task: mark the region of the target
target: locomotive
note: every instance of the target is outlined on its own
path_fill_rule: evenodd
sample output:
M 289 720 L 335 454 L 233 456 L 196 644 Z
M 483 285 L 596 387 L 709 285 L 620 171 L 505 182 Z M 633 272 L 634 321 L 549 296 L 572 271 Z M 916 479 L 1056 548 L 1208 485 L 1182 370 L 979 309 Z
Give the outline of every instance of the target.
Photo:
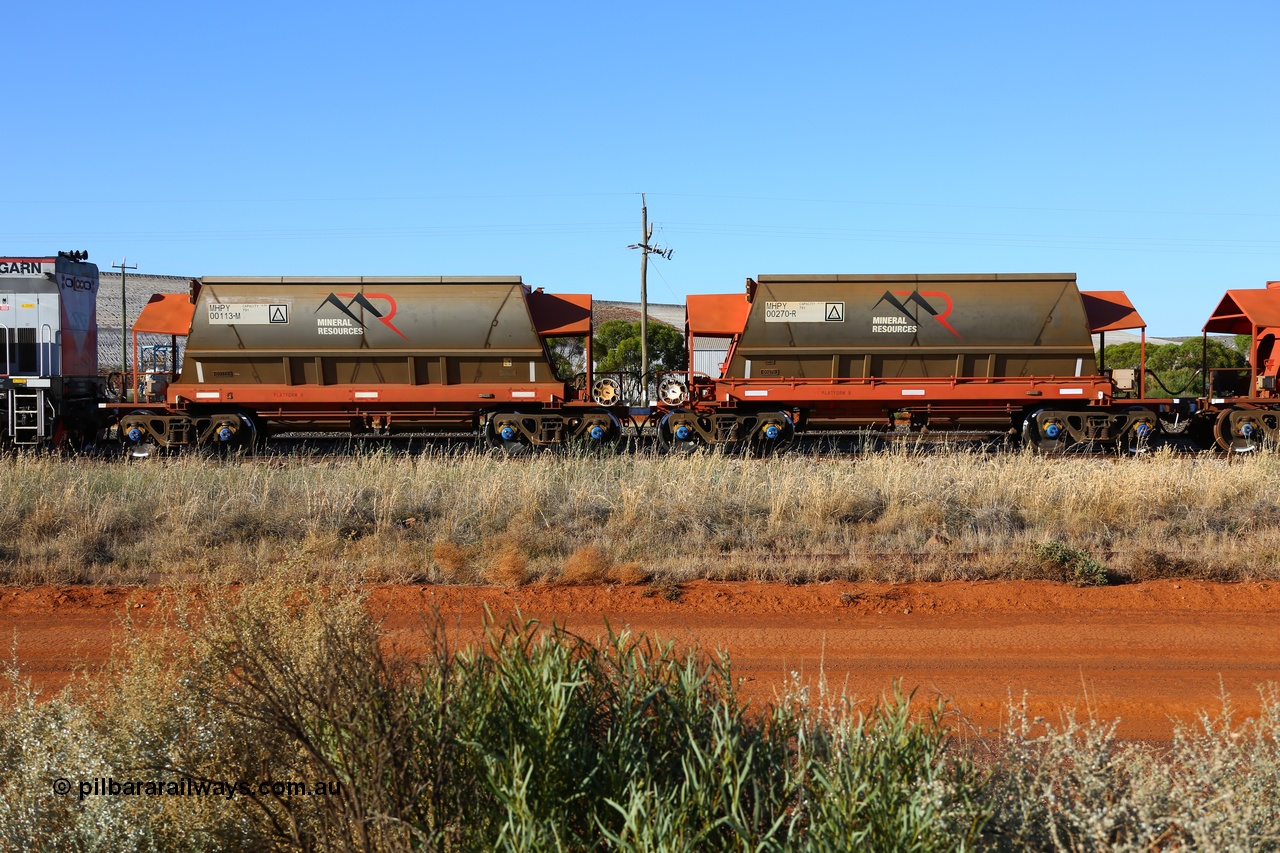
M 3 359 L 0 386 L 3 390 L 6 422 L 5 441 L 9 446 L 32 447 L 65 442 L 82 446 L 107 424 L 98 406 L 104 392 L 103 379 L 99 376 L 96 309 L 99 280 L 98 270 L 84 252 L 60 252 L 56 256 L 0 258 L 0 349 Z
M 695 337 L 729 341 L 717 375 L 687 369 L 641 379 L 642 397 L 628 400 L 626 377 L 595 375 L 592 368 L 592 297 L 585 294 L 551 294 L 513 277 L 210 277 L 192 280 L 187 294 L 156 294 L 136 318 L 132 375 L 113 388 L 98 375 L 95 307 L 98 269 L 77 252 L 51 258 L 0 258 L 0 327 L 4 333 L 9 444 L 89 443 L 115 438 L 134 455 L 191 448 L 251 449 L 272 434 L 302 432 L 389 435 L 422 432 L 470 435 L 504 454 L 565 445 L 616 446 L 633 434 L 651 434 L 668 453 L 722 446 L 769 452 L 784 449 L 800 436 L 853 432 L 917 436 L 1007 437 L 1044 452 L 1080 445 L 1142 450 L 1173 435 L 1241 453 L 1280 439 L 1280 353 L 1273 351 L 1280 326 L 1280 282 L 1259 290 L 1228 290 L 1204 327 L 1204 333 L 1249 334 L 1253 341 L 1246 370 L 1204 370 L 1206 394 L 1195 399 L 1147 397 L 1144 368 L 1110 371 L 1098 363 L 1091 335 L 1146 327 L 1123 291 L 1082 292 L 1071 273 L 960 275 L 763 275 L 747 280 L 744 292 L 687 296 L 685 329 L 691 354 Z M 562 338 L 581 338 L 586 368 L 574 378 L 558 376 L 551 346 Z M 140 356 L 138 340 L 149 335 L 169 340 L 165 364 Z

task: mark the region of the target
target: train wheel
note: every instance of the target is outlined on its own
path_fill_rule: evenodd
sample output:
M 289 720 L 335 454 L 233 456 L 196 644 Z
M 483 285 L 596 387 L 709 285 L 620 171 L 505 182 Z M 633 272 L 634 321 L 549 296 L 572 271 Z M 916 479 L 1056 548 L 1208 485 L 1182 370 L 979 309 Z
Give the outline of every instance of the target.
M 154 438 L 146 427 L 142 424 L 135 421 L 130 423 L 121 423 L 118 428 L 118 436 L 127 459 L 146 459 L 158 455 L 160 449 Z M 136 417 L 145 418 L 148 413 L 143 411 L 131 412 L 129 417 Z
M 1120 440 L 1122 447 L 1130 453 L 1144 453 L 1150 450 L 1159 440 L 1160 430 L 1158 419 L 1154 412 L 1143 407 L 1135 406 L 1125 410 L 1129 420 L 1128 425 Z
M 1022 432 L 1023 445 L 1039 452 L 1050 453 L 1059 452 L 1065 449 L 1071 441 L 1064 418 L 1058 413 L 1045 410 L 1037 410 L 1024 420 Z
M 501 413 L 490 416 L 486 421 L 484 434 L 486 445 L 491 449 L 504 455 L 511 456 L 525 455 L 532 452 L 532 446 L 518 425 L 519 413 Z
M 205 446 L 223 455 L 238 453 L 253 454 L 259 449 L 259 433 L 256 422 L 249 414 L 234 411 L 225 414 L 214 416 L 212 425 L 205 439 Z
M 1223 411 L 1219 416 L 1214 426 L 1214 437 L 1218 446 L 1225 451 L 1236 453 L 1246 453 L 1254 451 L 1261 447 L 1265 432 L 1259 413 L 1255 410 L 1231 408 Z
M 617 451 L 624 445 L 625 438 L 621 422 L 610 412 L 605 410 L 591 411 L 583 417 L 581 425 L 571 437 L 578 447 L 596 451 Z
M 671 418 L 690 414 L 686 412 L 673 411 L 664 416 L 658 425 L 657 432 L 658 443 L 663 452 L 671 454 L 686 455 L 694 452 L 703 447 L 705 443 L 701 435 L 691 424 L 687 423 L 687 418 L 681 416 L 673 423 Z
M 795 428 L 791 419 L 784 412 L 767 412 L 760 415 L 750 443 L 751 450 L 759 455 L 775 455 L 785 452 L 793 445 L 795 437 Z

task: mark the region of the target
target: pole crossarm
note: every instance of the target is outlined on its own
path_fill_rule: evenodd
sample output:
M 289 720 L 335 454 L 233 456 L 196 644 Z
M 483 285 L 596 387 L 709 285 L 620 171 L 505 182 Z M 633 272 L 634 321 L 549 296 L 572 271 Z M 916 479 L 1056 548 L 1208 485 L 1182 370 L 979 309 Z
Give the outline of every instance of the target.
M 642 210 L 642 242 L 629 245 L 627 249 L 641 249 L 641 281 L 640 285 L 641 307 L 641 373 L 647 396 L 647 380 L 643 379 L 649 373 L 648 340 L 647 279 L 647 269 L 648 257 L 652 254 L 670 260 L 674 249 L 650 245 L 654 227 L 648 222 L 645 194 L 641 192 Z

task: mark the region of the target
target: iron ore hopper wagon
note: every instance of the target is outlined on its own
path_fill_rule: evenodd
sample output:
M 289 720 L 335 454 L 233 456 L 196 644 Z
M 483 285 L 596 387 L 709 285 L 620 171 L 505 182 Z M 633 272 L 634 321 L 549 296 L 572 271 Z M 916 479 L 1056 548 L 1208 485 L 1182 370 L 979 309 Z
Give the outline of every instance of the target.
M 1185 416 L 1190 403 L 1143 399 L 1141 390 L 1119 392 L 1113 377 L 1098 368 L 1091 334 L 1144 326 L 1122 292 L 1081 293 L 1073 273 L 969 275 L 763 275 L 747 282 L 746 293 L 687 297 L 687 335 L 731 339 L 719 377 L 689 375 L 686 383 L 667 382 L 660 390 L 659 439 L 675 450 L 740 441 L 763 449 L 787 444 L 799 433 L 838 429 L 979 435 L 1014 435 L 1036 448 L 1053 450 L 1075 441 L 1136 446 L 1155 439 L 1163 423 Z
M 205 278 L 193 282 L 190 294 L 157 296 L 140 314 L 134 332 L 187 337 L 180 371 L 156 386 L 152 400 L 138 404 L 120 418 L 120 433 L 131 448 L 247 447 L 270 432 L 328 431 L 386 434 L 409 431 L 466 432 L 479 428 L 488 444 L 511 452 L 579 440 L 599 444 L 617 443 L 623 434 L 618 410 L 591 402 L 585 388 L 557 378 L 547 343 L 551 337 L 590 337 L 591 297 L 584 295 L 553 295 L 529 288 L 517 277 Z

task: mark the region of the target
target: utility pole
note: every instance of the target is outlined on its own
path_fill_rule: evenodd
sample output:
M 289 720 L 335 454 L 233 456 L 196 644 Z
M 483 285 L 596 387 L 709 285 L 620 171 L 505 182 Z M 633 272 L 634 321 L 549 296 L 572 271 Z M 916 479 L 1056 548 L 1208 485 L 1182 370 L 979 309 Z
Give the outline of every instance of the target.
M 136 264 L 131 266 L 127 265 L 127 258 L 122 258 L 122 263 L 112 265 L 112 269 L 119 269 L 121 274 L 121 310 L 122 344 L 121 393 L 127 401 L 127 378 L 128 368 L 127 345 L 128 340 L 126 300 L 126 270 L 134 270 L 138 268 Z
M 654 229 L 648 221 L 645 194 L 641 192 L 642 208 L 642 243 L 629 245 L 628 249 L 641 249 L 641 282 L 640 286 L 641 304 L 641 371 L 643 384 L 643 377 L 649 371 L 648 344 L 647 275 L 647 258 L 652 253 L 669 260 L 674 251 L 649 244 Z M 646 400 L 648 399 L 647 385 L 645 385 Z

